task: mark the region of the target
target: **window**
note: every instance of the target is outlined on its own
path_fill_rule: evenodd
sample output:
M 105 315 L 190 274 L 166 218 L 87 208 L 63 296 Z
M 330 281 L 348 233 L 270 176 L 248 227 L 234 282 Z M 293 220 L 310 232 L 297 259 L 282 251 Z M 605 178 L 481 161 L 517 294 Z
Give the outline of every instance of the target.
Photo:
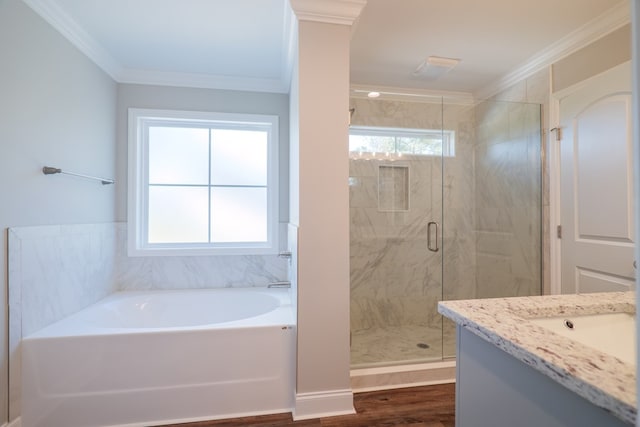
M 276 253 L 278 218 L 277 208 L 278 172 L 277 165 L 278 121 L 276 116 L 250 115 L 137 109 L 129 109 L 129 255 L 255 254 Z
M 350 128 L 349 149 L 353 157 L 376 154 L 387 155 L 394 155 L 398 157 L 407 155 L 418 156 L 454 156 L 454 131 L 448 130 L 434 130 L 353 126 Z

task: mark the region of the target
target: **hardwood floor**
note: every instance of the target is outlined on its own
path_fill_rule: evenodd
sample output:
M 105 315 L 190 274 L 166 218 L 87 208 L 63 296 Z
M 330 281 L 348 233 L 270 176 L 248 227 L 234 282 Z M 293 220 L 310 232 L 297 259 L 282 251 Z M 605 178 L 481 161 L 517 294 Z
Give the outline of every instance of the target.
M 427 427 L 454 427 L 455 385 L 451 384 L 418 387 L 379 391 L 355 394 L 354 405 L 357 413 L 352 415 L 339 416 L 298 421 L 293 421 L 290 414 L 280 414 L 181 424 L 176 424 L 169 427 L 283 427 L 287 426 L 310 427 L 353 427 L 396 426 Z

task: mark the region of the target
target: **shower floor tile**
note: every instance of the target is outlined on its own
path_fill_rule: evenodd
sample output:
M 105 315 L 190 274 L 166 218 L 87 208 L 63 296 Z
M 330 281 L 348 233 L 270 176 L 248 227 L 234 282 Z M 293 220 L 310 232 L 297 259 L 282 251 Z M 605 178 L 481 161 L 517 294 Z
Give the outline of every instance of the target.
M 445 350 L 445 357 L 455 356 L 455 331 L 445 327 L 444 339 L 441 325 L 434 326 L 416 325 L 405 325 L 405 326 L 352 330 L 351 343 L 351 368 L 361 368 L 413 363 L 421 363 L 443 359 L 443 342 Z

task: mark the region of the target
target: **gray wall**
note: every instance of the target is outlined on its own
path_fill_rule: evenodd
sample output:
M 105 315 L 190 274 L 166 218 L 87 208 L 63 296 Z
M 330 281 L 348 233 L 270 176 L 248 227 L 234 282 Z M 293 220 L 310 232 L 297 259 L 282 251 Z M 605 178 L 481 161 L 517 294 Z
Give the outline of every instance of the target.
M 4 307 L 0 316 L 0 424 L 8 419 L 7 397 L 7 319 L 6 302 L 7 276 L 6 253 L 8 227 L 32 225 L 109 222 L 115 219 L 115 187 L 61 175 L 44 176 L 40 169 L 46 165 L 107 177 L 115 176 L 115 142 L 116 84 L 103 72 L 19 0 L 0 1 L 0 111 L 0 197 L 2 201 L 0 212 L 0 228 L 3 232 L 3 244 L 0 248 L 3 290 L 0 294 L 0 307 Z
M 553 72 L 552 83 L 553 92 L 559 91 L 579 82 L 610 69 L 631 59 L 631 25 L 629 24 L 618 29 L 587 46 L 558 61 L 552 65 Z

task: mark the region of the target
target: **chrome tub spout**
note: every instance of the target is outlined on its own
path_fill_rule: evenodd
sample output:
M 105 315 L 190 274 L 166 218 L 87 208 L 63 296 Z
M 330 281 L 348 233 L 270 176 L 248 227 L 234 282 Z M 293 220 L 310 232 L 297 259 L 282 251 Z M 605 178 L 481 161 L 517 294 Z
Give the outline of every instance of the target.
M 291 286 L 291 282 L 289 281 L 276 281 L 268 284 L 267 288 L 290 288 Z

